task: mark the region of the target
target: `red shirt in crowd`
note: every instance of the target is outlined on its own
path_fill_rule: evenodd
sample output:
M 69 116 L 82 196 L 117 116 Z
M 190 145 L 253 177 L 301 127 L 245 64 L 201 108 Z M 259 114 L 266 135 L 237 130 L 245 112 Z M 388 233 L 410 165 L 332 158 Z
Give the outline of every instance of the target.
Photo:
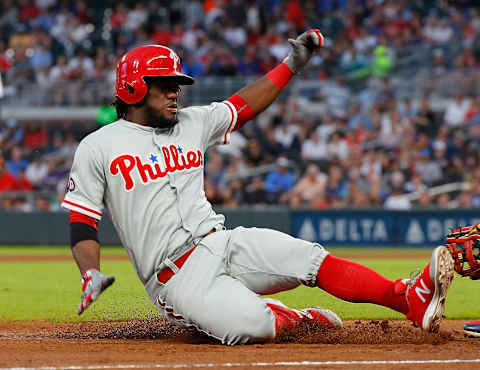
M 306 26 L 306 21 L 304 13 L 300 5 L 298 0 L 290 0 L 287 5 L 286 12 L 286 19 L 296 24 L 297 29 L 304 29 Z
M 23 176 L 15 180 L 15 190 L 27 191 L 31 191 L 34 188 L 32 184 L 27 178 Z
M 16 180 L 13 176 L 13 175 L 6 171 L 1 174 L 0 175 L 0 192 L 12 191 L 17 190 L 16 187 Z
M 41 128 L 39 129 L 31 130 L 27 130 L 24 137 L 24 143 L 25 147 L 26 147 L 33 150 L 45 147 L 48 143 L 48 134 L 46 129 L 45 128 Z

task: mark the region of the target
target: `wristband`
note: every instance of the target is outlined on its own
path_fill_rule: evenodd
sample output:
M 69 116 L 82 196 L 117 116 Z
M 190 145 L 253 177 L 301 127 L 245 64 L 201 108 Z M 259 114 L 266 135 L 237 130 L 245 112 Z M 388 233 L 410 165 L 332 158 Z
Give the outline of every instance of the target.
M 288 83 L 295 73 L 284 63 L 282 62 L 277 66 L 269 72 L 265 76 L 272 81 L 279 89 L 283 89 Z

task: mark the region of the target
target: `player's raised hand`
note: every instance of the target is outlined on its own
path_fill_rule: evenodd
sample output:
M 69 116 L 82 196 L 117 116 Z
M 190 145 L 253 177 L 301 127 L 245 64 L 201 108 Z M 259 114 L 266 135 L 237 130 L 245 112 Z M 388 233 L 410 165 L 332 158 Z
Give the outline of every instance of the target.
M 77 312 L 80 316 L 92 302 L 95 301 L 104 290 L 114 283 L 115 280 L 114 276 L 105 276 L 99 271 L 95 269 L 88 269 L 84 274 L 81 281 L 82 287 L 82 291 L 81 302 L 79 306 Z
M 318 29 L 312 29 L 303 33 L 295 39 L 288 39 L 288 41 L 291 45 L 292 48 L 290 52 L 283 62 L 295 73 L 299 72 L 309 61 L 314 52 L 323 46 L 324 41 L 324 37 Z

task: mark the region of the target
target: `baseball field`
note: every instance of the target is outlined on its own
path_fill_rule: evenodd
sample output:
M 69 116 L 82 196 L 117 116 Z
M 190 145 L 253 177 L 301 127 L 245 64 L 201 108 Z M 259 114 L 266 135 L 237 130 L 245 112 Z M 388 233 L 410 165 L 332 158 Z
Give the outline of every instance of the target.
M 123 249 L 108 247 L 102 248 L 102 271 L 116 276 L 116 283 L 110 288 L 80 317 L 75 314 L 80 295 L 80 277 L 68 247 L 14 247 L 2 246 L 0 252 L 0 368 L 84 369 L 205 367 L 320 368 L 478 368 L 480 364 L 480 339 L 465 338 L 462 333 L 463 324 L 469 319 L 480 319 L 480 286 L 478 282 L 456 277 L 448 296 L 445 319 L 438 334 L 423 333 L 400 315 L 390 310 L 370 304 L 353 304 L 338 300 L 317 289 L 303 287 L 274 296 L 290 306 L 300 308 L 316 305 L 334 310 L 345 322 L 344 328 L 327 330 L 317 326 L 302 326 L 297 332 L 285 332 L 273 343 L 232 347 L 222 346 L 195 332 L 173 327 L 159 316 L 147 298 Z M 412 269 L 425 267 L 430 254 L 430 248 L 414 249 L 340 249 L 329 249 L 335 254 L 367 265 L 390 278 L 407 277 Z

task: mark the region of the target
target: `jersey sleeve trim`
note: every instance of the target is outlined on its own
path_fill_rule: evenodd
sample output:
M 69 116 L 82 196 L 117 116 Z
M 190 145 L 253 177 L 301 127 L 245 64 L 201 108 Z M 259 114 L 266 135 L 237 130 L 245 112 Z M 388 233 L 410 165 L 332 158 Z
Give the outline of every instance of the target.
M 223 144 L 228 144 L 230 141 L 230 135 L 234 128 L 236 124 L 237 118 L 237 111 L 234 105 L 230 102 L 226 100 L 222 101 L 228 108 L 231 114 L 231 120 L 229 125 L 224 135 L 223 142 Z
M 76 200 L 75 202 L 70 201 L 64 199 L 61 205 L 63 207 L 72 211 L 75 211 L 80 213 L 91 217 L 100 221 L 102 217 L 102 213 L 89 207 L 82 202 Z
M 70 213 L 70 224 L 75 223 L 83 223 L 98 230 L 98 220 L 84 214 L 71 210 Z

